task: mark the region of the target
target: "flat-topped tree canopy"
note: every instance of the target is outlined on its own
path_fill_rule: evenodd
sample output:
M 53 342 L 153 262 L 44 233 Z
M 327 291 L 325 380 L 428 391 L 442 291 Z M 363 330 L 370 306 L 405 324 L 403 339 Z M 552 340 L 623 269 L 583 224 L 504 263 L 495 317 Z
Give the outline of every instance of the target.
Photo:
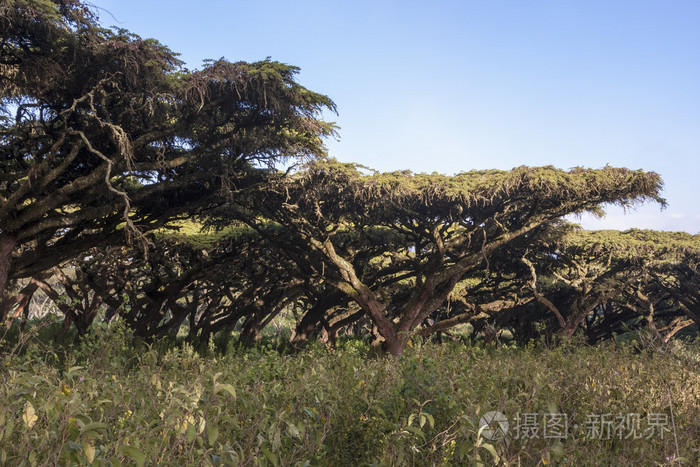
M 127 31 L 103 29 L 88 4 L 75 0 L 36 1 L 14 0 L 0 5 L 0 261 L 0 292 L 8 279 L 32 275 L 97 245 L 112 243 L 124 238 L 146 241 L 142 234 L 176 217 L 198 212 L 231 197 L 241 176 L 250 166 L 269 165 L 290 158 L 307 158 L 325 154 L 324 138 L 334 134 L 334 126 L 320 119 L 322 109 L 336 110 L 330 98 L 308 90 L 295 81 L 298 68 L 267 59 L 254 63 L 219 61 L 206 62 L 201 70 L 187 71 L 172 50 L 152 39 L 143 39 Z
M 557 228 L 549 238 L 541 237 L 539 241 L 543 247 L 552 250 L 571 248 L 577 248 L 588 251 L 592 254 L 607 255 L 611 254 L 616 256 L 635 258 L 642 260 L 651 258 L 646 256 L 653 253 L 653 259 L 667 261 L 671 261 L 681 258 L 687 253 L 693 252 L 700 253 L 700 235 L 693 235 L 686 232 L 671 232 L 642 229 L 629 229 L 624 231 L 614 230 L 584 230 L 573 224 Z
M 470 269 L 488 267 L 488 256 L 496 250 L 554 220 L 571 213 L 587 211 L 599 212 L 604 203 L 627 205 L 650 200 L 665 204 L 659 194 L 662 184 L 659 174 L 620 168 L 558 170 L 552 167 L 521 167 L 508 171 L 495 170 L 466 172 L 452 176 L 405 172 L 371 173 L 359 166 L 329 159 L 313 161 L 294 175 L 280 175 L 252 189 L 234 202 L 222 216 L 245 221 L 267 236 L 285 244 L 287 254 L 327 280 L 358 303 L 371 317 L 392 353 L 399 353 L 412 331 L 444 301 L 450 292 Z
M 665 318 L 681 316 L 685 313 L 682 302 L 671 296 L 681 283 L 677 280 L 690 266 L 689 258 L 700 251 L 700 236 L 681 232 L 663 232 L 634 229 L 623 231 L 608 230 L 598 231 L 587 231 L 570 224 L 561 226 L 539 236 L 522 254 L 521 262 L 526 266 L 523 276 L 529 276 L 528 288 L 531 294 L 551 316 L 555 317 L 562 332 L 570 336 L 585 322 L 589 338 L 595 340 L 603 327 L 617 326 L 612 331 L 619 331 L 620 324 L 631 317 L 646 316 L 649 327 L 654 330 L 655 310 L 665 309 Z M 693 283 L 691 277 L 682 282 Z
M 368 215 L 375 223 L 392 222 L 398 217 L 414 216 L 437 221 L 453 221 L 467 227 L 473 227 L 490 220 L 515 224 L 526 218 L 530 210 L 567 213 L 587 211 L 600 212 L 601 205 L 607 203 L 626 206 L 645 201 L 665 202 L 659 195 L 662 184 L 660 177 L 655 173 L 608 167 L 596 170 L 576 169 L 564 171 L 551 167 L 519 167 L 509 171 L 493 170 L 463 172 L 453 176 L 434 174 L 414 174 L 409 171 L 367 174 L 362 167 L 354 164 L 343 164 L 331 159 L 310 164 L 306 170 L 288 178 L 282 178 L 278 190 L 293 191 L 298 194 L 294 201 L 301 208 L 333 221 L 343 217 L 356 220 Z M 319 210 L 314 207 L 320 200 L 325 204 Z M 324 197 L 332 200 L 329 204 Z

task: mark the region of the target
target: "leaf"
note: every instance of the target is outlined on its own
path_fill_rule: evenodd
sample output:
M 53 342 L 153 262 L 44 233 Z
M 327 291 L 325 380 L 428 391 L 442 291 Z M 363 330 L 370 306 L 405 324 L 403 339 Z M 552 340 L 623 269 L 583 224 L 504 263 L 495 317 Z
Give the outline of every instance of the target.
M 210 426 L 208 430 L 207 429 L 208 439 L 209 445 L 213 445 L 216 440 L 217 440 L 219 433 L 218 427 L 216 426 Z
M 35 413 L 35 410 L 33 406 L 30 402 L 26 402 L 25 407 L 24 413 L 22 418 L 27 428 L 32 428 L 35 424 L 37 422 L 38 418 Z
M 489 425 L 485 424 L 484 425 L 480 427 L 477 433 L 477 441 L 476 445 L 477 447 L 481 446 L 482 442 L 483 442 L 483 438 L 482 434 L 485 429 L 489 428 Z
M 276 430 L 273 435 L 271 441 L 271 445 L 273 449 L 273 450 L 277 452 L 281 447 L 282 444 L 281 439 L 281 432 L 278 430 Z
M 563 445 L 561 444 L 555 444 L 550 447 L 550 451 L 555 458 L 560 459 L 564 457 L 564 452 Z
M 84 368 L 83 366 L 74 366 L 70 368 L 69 368 L 65 375 L 70 375 L 75 372 Z
M 91 438 L 89 438 L 84 441 L 82 445 L 83 447 L 83 451 L 89 463 L 92 464 L 95 458 L 95 448 L 93 442 Z
M 279 464 L 277 457 L 271 452 L 268 449 L 264 448 L 261 451 L 265 456 L 273 465 L 273 466 L 277 467 Z
M 51 399 L 47 401 L 42 408 L 44 411 L 48 413 L 52 411 L 54 408 L 56 404 L 56 401 L 52 399 Z
M 407 426 L 405 430 L 415 435 L 420 437 L 424 442 L 425 440 L 425 436 L 423 432 L 418 428 L 409 426 Z
M 188 443 L 192 443 L 194 440 L 196 436 L 196 427 L 192 424 L 188 424 L 186 431 L 186 438 Z
M 152 376 L 151 381 L 152 385 L 156 387 L 156 390 L 160 391 L 162 389 L 162 385 L 160 380 L 156 374 L 154 373 Z
M 230 384 L 224 383 L 217 383 L 214 387 L 214 394 L 218 394 L 225 391 L 229 393 L 234 399 L 235 400 L 237 396 L 236 397 L 236 392 L 234 387 Z
M 500 457 L 496 451 L 493 445 L 488 443 L 484 443 L 483 446 L 492 456 L 494 460 L 494 463 L 498 463 L 500 459 Z
M 73 417 L 79 422 L 80 426 L 84 427 L 93 422 L 92 421 L 92 420 L 88 414 L 78 412 L 73 414 Z
M 13 420 L 8 420 L 4 431 L 4 437 L 5 439 L 9 439 L 12 435 L 15 424 Z
M 77 453 L 82 451 L 83 450 L 83 446 L 73 441 L 68 441 L 64 444 L 63 449 L 71 453 Z
M 118 452 L 131 458 L 135 461 L 138 467 L 143 467 L 145 460 L 145 454 L 139 449 L 132 446 L 122 445 L 118 448 Z
M 81 431 L 83 434 L 96 433 L 100 430 L 105 430 L 109 428 L 109 425 L 105 424 L 106 423 L 95 422 L 92 422 L 85 424 Z
M 288 422 L 287 425 L 287 430 L 290 436 L 294 437 L 295 438 L 300 438 L 300 432 L 298 428 L 293 424 Z

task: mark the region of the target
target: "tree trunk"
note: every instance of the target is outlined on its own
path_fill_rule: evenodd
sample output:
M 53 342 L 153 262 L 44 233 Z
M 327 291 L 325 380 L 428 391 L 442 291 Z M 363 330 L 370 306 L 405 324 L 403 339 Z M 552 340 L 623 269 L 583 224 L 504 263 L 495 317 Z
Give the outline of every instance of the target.
M 31 282 L 23 288 L 20 292 L 3 300 L 0 300 L 0 323 L 4 322 L 8 319 L 15 319 L 24 311 L 25 307 L 29 306 L 31 300 L 38 287 L 34 282 Z M 16 309 L 11 317 L 10 312 L 16 305 Z
M 322 313 L 315 313 L 313 308 L 301 317 L 302 318 L 295 327 L 290 338 L 290 343 L 302 346 L 306 343 L 309 338 L 316 330 Z
M 645 317 L 647 324 L 647 326 L 656 338 L 661 338 L 661 336 L 656 325 L 654 321 L 654 317 L 655 309 L 653 303 L 648 303 L 648 311 Z
M 54 345 L 58 345 L 58 343 L 62 342 L 64 338 L 69 332 L 72 325 L 72 321 L 69 317 L 64 315 L 64 320 L 60 329 L 57 330 L 53 335 L 53 341 Z
M 332 328 L 328 326 L 323 326 L 321 330 L 320 341 L 325 344 L 326 344 L 328 348 L 332 349 L 336 349 L 336 341 L 337 331 Z
M 678 316 L 666 327 L 665 331 L 667 331 L 665 336 L 663 338 L 663 342 L 667 343 L 680 331 L 689 326 L 693 324 L 693 320 L 684 320 L 682 316 Z
M 698 335 L 700 335 L 700 307 L 694 306 L 690 300 L 688 300 L 687 304 L 680 300 L 677 301 L 682 311 L 691 319 L 695 322 L 698 328 Z
M 302 316 L 294 328 L 289 342 L 298 346 L 303 347 L 310 337 L 317 333 L 320 325 L 325 315 L 329 308 L 341 302 L 342 296 L 338 293 L 333 293 L 316 301 Z
M 394 357 L 399 357 L 403 352 L 408 339 L 405 336 L 393 335 L 391 336 L 384 336 L 385 338 L 384 345 L 383 345 L 386 352 Z
M 578 328 L 579 324 L 578 322 L 575 322 L 570 324 L 564 329 L 564 333 L 567 338 L 572 338 Z
M 260 321 L 254 316 L 250 316 L 244 323 L 242 327 L 241 332 L 239 336 L 239 341 L 247 345 L 250 345 L 260 340 L 262 327 Z
M 0 299 L 4 296 L 9 278 L 11 263 L 11 255 L 17 243 L 15 238 L 5 235 L 0 235 Z

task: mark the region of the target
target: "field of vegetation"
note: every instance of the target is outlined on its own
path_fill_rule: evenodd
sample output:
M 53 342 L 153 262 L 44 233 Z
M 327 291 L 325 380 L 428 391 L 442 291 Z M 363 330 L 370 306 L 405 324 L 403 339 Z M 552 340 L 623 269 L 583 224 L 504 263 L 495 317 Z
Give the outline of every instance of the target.
M 543 342 L 522 346 L 457 340 L 442 344 L 412 342 L 400 358 L 373 356 L 366 340 L 342 339 L 333 352 L 318 344 L 299 353 L 274 335 L 251 347 L 219 339 L 200 352 L 175 341 L 146 345 L 119 325 L 97 326 L 78 346 L 45 344 L 55 330 L 49 316 L 42 324 L 20 334 L 13 327 L 5 335 L 0 383 L 0 464 L 13 465 L 529 465 L 696 465 L 700 459 L 700 352 L 697 344 L 674 341 L 665 345 L 642 333 L 624 342 L 587 346 L 575 339 L 551 349 Z M 503 414 L 510 425 L 484 425 L 483 417 L 494 410 Z
M 330 157 L 324 142 L 339 130 L 324 117 L 337 111 L 333 100 L 298 83 L 299 68 L 269 59 L 252 62 L 213 60 L 192 71 L 165 44 L 99 23 L 98 7 L 80 0 L 14 0 L 0 2 L 0 465 L 332 465 L 699 465 L 700 450 L 700 234 L 643 230 L 585 231 L 563 220 L 579 213 L 603 214 L 605 206 L 665 205 L 659 173 L 618 167 L 560 169 L 550 166 L 424 174 L 407 170 L 384 173 Z

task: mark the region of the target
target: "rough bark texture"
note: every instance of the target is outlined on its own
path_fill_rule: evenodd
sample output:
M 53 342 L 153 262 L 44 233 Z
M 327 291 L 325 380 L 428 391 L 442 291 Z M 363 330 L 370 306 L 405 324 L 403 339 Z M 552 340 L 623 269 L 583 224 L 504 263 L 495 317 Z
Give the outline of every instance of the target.
M 34 282 L 30 282 L 18 293 L 8 297 L 3 300 L 0 300 L 0 323 L 4 322 L 8 319 L 14 319 L 24 312 L 27 316 L 29 311 L 29 305 L 34 294 L 38 287 Z M 10 311 L 14 308 L 14 312 L 10 317 Z
M 12 259 L 12 252 L 16 245 L 16 240 L 10 236 L 4 235 L 0 235 L 0 299 L 4 296 L 9 278 Z

